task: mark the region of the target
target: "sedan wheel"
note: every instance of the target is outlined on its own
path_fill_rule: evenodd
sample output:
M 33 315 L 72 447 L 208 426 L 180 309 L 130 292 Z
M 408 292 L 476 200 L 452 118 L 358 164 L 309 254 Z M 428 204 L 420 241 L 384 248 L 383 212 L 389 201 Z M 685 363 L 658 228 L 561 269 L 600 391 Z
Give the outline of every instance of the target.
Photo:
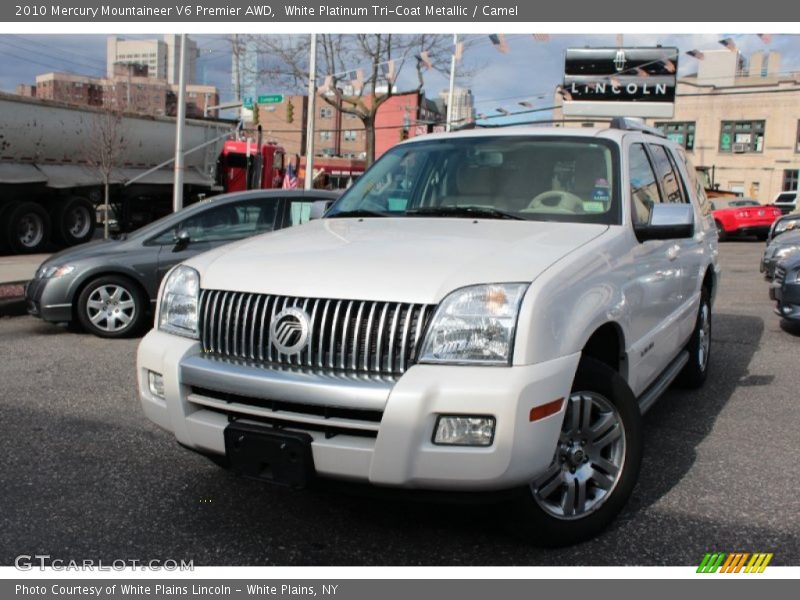
M 81 323 L 88 331 L 102 337 L 122 337 L 135 333 L 144 321 L 145 304 L 142 298 L 142 294 L 133 282 L 121 277 L 103 277 L 92 282 L 81 293 L 78 304 L 78 316 Z

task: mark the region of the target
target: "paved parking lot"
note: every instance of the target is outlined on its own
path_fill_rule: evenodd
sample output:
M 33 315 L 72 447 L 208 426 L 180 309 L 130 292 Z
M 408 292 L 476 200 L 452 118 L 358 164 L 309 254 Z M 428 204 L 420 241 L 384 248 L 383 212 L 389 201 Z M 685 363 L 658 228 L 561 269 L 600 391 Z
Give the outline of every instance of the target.
M 561 550 L 542 550 L 510 536 L 500 525 L 495 506 L 446 505 L 331 490 L 293 491 L 239 479 L 176 444 L 173 438 L 145 420 L 136 401 L 133 364 L 138 340 L 106 341 L 26 317 L 0 318 L 0 564 L 11 565 L 18 554 L 47 554 L 60 559 L 185 559 L 200 565 L 697 565 L 706 550 L 775 552 L 774 565 L 800 565 L 800 435 L 799 330 L 780 326 L 757 268 L 762 243 L 735 242 L 722 245 L 724 275 L 715 309 L 711 376 L 700 392 L 670 391 L 646 416 L 645 458 L 640 481 L 628 506 L 609 530 L 591 542 Z

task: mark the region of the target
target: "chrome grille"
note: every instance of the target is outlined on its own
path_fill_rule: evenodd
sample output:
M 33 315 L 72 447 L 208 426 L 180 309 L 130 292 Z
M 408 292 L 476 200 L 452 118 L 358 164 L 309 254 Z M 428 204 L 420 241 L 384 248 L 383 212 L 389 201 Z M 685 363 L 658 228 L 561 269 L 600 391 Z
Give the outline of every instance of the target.
M 267 363 L 385 375 L 401 375 L 415 360 L 427 323 L 433 312 L 433 305 L 372 301 L 307 298 L 212 290 L 201 290 L 199 311 L 201 343 L 204 351 L 215 355 Z M 299 307 L 309 315 L 308 341 L 302 352 L 292 355 L 281 354 L 270 341 L 270 324 L 275 315 L 287 307 Z
M 784 283 L 786 272 L 785 268 L 781 266 L 776 266 L 774 273 L 774 280 L 776 284 L 781 285 Z

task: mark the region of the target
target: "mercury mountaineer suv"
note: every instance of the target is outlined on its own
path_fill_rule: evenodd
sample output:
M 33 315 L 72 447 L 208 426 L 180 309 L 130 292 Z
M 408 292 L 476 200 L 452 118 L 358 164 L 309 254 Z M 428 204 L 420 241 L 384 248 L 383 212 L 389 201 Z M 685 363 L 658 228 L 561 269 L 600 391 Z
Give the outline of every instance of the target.
M 162 283 L 155 327 L 138 348 L 137 377 L 144 413 L 189 448 L 212 457 L 243 475 L 301 487 L 318 477 L 367 482 L 376 486 L 452 491 L 505 490 L 515 528 L 542 545 L 566 545 L 598 534 L 624 506 L 637 479 L 642 453 L 642 415 L 673 381 L 692 388 L 703 384 L 709 366 L 712 304 L 718 284 L 717 235 L 709 204 L 683 149 L 655 132 L 621 118 L 608 128 L 580 129 L 515 127 L 424 136 L 395 146 L 379 159 L 321 218 L 298 227 L 244 240 L 190 259 L 174 268 Z

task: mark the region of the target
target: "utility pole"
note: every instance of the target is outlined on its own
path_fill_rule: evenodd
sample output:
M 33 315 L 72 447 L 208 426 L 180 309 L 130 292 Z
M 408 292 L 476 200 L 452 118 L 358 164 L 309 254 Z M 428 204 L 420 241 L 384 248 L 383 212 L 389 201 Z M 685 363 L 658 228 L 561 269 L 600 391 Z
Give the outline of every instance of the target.
M 316 89 L 316 34 L 312 32 L 310 41 L 309 68 L 308 99 L 307 132 L 306 130 L 306 164 L 304 182 L 304 189 L 309 190 L 313 189 L 314 145 L 315 137 L 314 133 Z
M 185 123 L 185 91 L 186 61 L 185 51 L 186 45 L 186 34 L 180 34 L 180 44 L 179 87 L 176 126 L 176 133 L 174 179 L 173 209 L 175 213 L 183 208 L 184 155 L 183 152 L 183 143 Z
M 451 125 L 453 114 L 454 88 L 456 64 L 456 54 L 458 46 L 458 34 L 454 34 L 453 39 L 454 47 L 451 59 L 451 63 L 448 98 L 446 116 L 446 130 L 447 132 L 451 131 Z

